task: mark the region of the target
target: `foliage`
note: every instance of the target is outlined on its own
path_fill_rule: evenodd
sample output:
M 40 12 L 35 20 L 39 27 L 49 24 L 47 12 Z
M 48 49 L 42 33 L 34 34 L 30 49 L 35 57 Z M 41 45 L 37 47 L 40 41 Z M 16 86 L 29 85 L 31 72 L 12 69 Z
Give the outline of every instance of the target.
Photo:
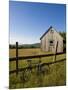
M 48 66 L 44 66 L 41 70 L 41 71 L 40 73 L 39 69 L 36 68 L 32 70 L 32 72 L 28 70 L 27 70 L 24 72 L 20 72 L 18 76 L 16 76 L 15 72 L 14 74 L 10 74 L 9 77 L 9 87 L 10 89 L 15 88 L 28 88 L 39 87 L 54 86 L 65 85 L 66 81 L 66 71 L 65 73 L 66 69 L 66 62 L 64 61 L 56 64 L 53 64 Z M 42 52 L 39 47 L 38 49 L 36 48 L 37 49 L 33 48 L 31 49 L 19 49 L 19 55 L 21 56 L 30 55 L 43 54 L 47 54 L 51 52 Z M 51 57 L 44 57 L 40 59 L 41 58 L 31 59 L 32 60 L 31 63 L 32 66 L 38 63 L 39 60 L 41 60 L 41 63 L 52 62 L 54 60 L 54 56 L 49 56 Z M 18 63 L 19 68 L 24 68 L 28 66 L 27 58 L 26 60 L 22 59 L 24 60 L 19 60 L 19 65 Z M 12 62 L 10 62 L 9 65 L 9 70 L 15 70 L 16 68 L 16 62 L 14 61 Z M 56 58 L 56 60 L 61 60 L 67 56 L 64 54 L 60 55 L 59 54 Z M 15 49 L 10 49 L 10 57 L 15 57 L 15 51 L 16 53 Z
M 59 32 L 61 36 L 62 36 L 64 40 L 63 41 L 63 51 L 66 52 L 66 32 Z
M 64 39 L 66 42 L 66 32 L 59 32 L 60 34 Z
M 40 48 L 40 43 L 37 43 L 33 44 L 26 44 L 18 45 L 19 50 L 20 49 L 25 48 Z M 9 48 L 12 49 L 16 48 L 16 46 L 15 45 L 11 45 L 10 43 Z
M 14 89 L 18 88 L 16 89 L 21 88 L 29 88 L 33 87 L 31 88 L 35 87 L 39 87 L 54 86 L 59 86 L 66 85 L 66 72 L 65 71 L 66 67 L 65 64 L 66 66 L 65 62 L 66 61 L 63 62 L 54 64 L 49 66 L 51 68 L 49 68 L 45 66 L 44 65 L 43 71 L 44 69 L 44 75 L 43 73 L 38 71 L 37 69 L 33 69 L 32 73 L 31 71 L 30 73 L 28 70 L 25 72 L 23 73 L 25 74 L 23 78 L 23 74 L 21 73 L 20 72 L 18 76 L 12 74 L 9 79 L 10 85 L 9 83 L 9 87 L 10 89 Z M 46 70 L 47 68 L 49 73 L 46 72 Z M 23 80 L 25 80 L 26 78 L 26 81 L 23 82 Z

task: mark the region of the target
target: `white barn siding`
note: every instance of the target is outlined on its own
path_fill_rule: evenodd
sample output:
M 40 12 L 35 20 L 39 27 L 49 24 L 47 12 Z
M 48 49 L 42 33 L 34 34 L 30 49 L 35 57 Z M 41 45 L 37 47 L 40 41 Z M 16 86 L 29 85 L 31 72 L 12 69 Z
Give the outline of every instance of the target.
M 57 41 L 58 41 L 58 45 L 57 52 L 63 52 L 63 39 L 60 34 L 56 31 L 55 32 L 54 28 L 51 29 L 42 37 L 41 42 L 41 49 L 44 51 L 48 51 L 55 52 L 56 48 Z M 51 46 L 50 45 L 50 41 L 52 41 L 53 39 L 53 44 L 55 45 Z M 53 30 L 53 33 L 50 31 Z M 52 36 L 52 34 L 53 34 L 53 35 Z

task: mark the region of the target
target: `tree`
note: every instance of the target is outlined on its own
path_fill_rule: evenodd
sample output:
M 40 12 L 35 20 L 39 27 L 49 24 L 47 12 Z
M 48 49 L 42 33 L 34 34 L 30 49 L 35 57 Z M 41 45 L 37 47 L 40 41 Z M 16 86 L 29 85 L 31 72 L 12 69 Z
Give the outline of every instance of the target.
M 60 34 L 63 38 L 63 51 L 66 52 L 66 32 L 59 32 Z

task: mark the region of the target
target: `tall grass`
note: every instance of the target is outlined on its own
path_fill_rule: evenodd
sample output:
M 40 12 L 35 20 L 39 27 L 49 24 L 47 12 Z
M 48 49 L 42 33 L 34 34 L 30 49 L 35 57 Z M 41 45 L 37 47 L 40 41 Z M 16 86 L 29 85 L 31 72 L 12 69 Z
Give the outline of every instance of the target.
M 47 65 L 42 68 L 43 72 L 42 71 L 38 72 L 40 71 L 36 68 L 31 71 L 33 72 L 28 71 L 30 70 L 23 71 L 18 74 L 18 76 L 16 76 L 15 72 L 14 74 L 10 74 L 9 77 L 9 88 L 27 88 L 36 87 L 40 87 L 55 86 L 61 86 L 66 84 L 66 63 L 67 62 L 63 61 L 59 63 L 52 64 L 48 66 Z M 31 55 L 40 54 L 48 54 L 45 52 L 41 52 L 40 49 L 31 49 L 27 50 L 29 49 L 23 50 L 23 49 L 21 50 L 20 48 L 19 52 L 19 56 Z M 41 61 L 41 63 L 50 62 L 52 62 L 54 60 L 54 56 L 49 56 L 51 57 L 45 57 L 40 59 Z M 28 64 L 27 60 L 23 60 L 19 61 L 19 68 L 23 68 L 27 66 L 28 66 Z M 9 64 L 9 70 L 13 70 L 17 68 L 16 67 L 15 61 L 11 62 Z M 67 56 L 64 54 L 60 55 L 59 54 L 56 58 L 56 60 L 60 60 L 64 58 L 65 57 Z M 39 60 L 37 57 L 36 59 L 32 59 L 31 63 L 32 63 L 31 65 L 37 64 L 39 61 Z M 10 57 L 14 57 L 15 55 L 15 49 L 11 50 L 10 51 Z M 52 52 L 47 52 L 50 53 Z

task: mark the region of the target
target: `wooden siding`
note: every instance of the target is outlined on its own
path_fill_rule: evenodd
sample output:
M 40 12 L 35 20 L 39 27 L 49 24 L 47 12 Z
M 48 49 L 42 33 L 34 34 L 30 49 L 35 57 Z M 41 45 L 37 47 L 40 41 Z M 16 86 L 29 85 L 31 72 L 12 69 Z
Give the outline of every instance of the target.
M 55 52 L 57 40 L 58 42 L 58 47 L 57 52 L 63 52 L 63 39 L 59 33 L 54 30 L 54 28 L 50 29 L 47 33 L 48 34 L 45 34 L 43 38 L 41 40 L 41 49 L 44 51 L 50 51 Z M 55 45 L 51 46 L 50 47 L 50 42 L 49 44 L 50 40 L 53 40 L 55 42 L 53 44 Z M 51 31 L 51 30 L 53 30 L 52 34 Z

